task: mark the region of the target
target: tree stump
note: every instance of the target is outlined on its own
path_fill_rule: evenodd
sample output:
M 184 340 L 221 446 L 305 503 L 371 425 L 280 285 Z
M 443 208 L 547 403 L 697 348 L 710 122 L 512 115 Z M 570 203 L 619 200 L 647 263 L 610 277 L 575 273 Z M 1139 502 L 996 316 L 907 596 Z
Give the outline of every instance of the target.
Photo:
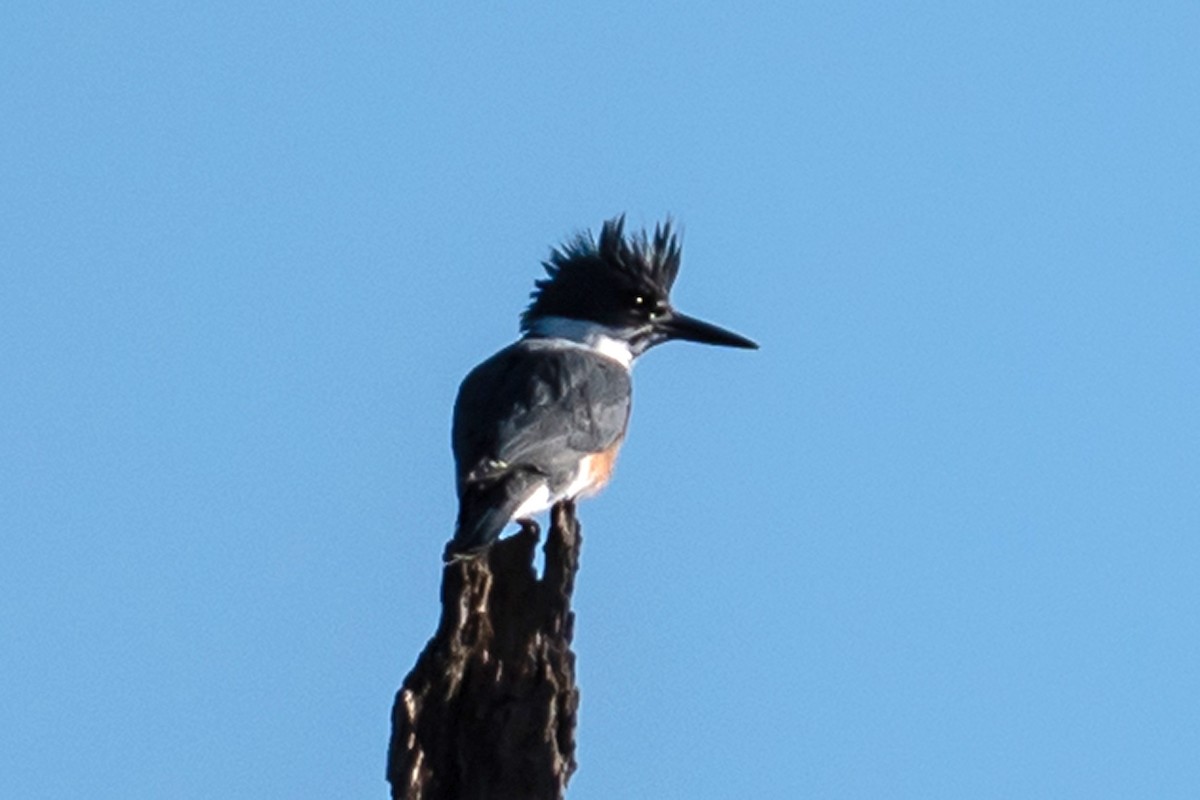
M 395 697 L 387 774 L 393 798 L 412 800 L 482 800 L 486 798 L 560 799 L 575 768 L 575 732 L 580 693 L 575 684 L 575 656 L 570 648 L 575 618 L 570 606 L 582 543 L 573 503 L 563 502 L 552 508 L 543 575 L 539 578 L 533 565 L 538 537 L 537 525 L 527 524 L 518 534 L 496 543 L 484 555 L 447 564 L 443 573 L 441 622 Z

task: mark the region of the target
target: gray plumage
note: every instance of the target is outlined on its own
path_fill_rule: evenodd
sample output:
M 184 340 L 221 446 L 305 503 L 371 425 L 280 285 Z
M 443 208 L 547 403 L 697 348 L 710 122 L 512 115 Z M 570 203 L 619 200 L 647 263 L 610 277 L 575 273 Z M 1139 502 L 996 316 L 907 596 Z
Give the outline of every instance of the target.
M 510 521 L 528 519 L 560 500 L 581 497 L 597 490 L 608 480 L 629 416 L 631 388 L 629 370 L 633 361 L 654 346 L 674 339 L 753 350 L 758 345 L 742 336 L 676 311 L 668 298 L 680 265 L 680 245 L 669 221 L 653 229 L 625 236 L 623 215 L 605 222 L 598 238 L 585 233 L 552 250 L 521 320 L 522 338 L 473 369 L 460 388 L 454 411 L 452 443 L 455 458 L 459 509 L 456 530 L 444 556 L 449 560 L 478 554 L 492 544 Z
M 460 506 L 453 550 L 465 553 L 491 545 L 522 503 L 544 485 L 553 499 L 559 499 L 578 475 L 582 458 L 605 451 L 617 444 L 624 432 L 630 412 L 631 384 L 627 367 L 588 348 L 553 339 L 521 339 L 474 368 L 462 383 L 454 409 L 452 439 Z

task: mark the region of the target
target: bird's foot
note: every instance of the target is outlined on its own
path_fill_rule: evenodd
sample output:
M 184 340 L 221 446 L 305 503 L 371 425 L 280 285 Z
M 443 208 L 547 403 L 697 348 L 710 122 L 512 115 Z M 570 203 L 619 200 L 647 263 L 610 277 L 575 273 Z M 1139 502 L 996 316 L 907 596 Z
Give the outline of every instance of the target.
M 478 558 L 487 552 L 488 547 L 481 547 L 473 549 L 461 550 L 456 549 L 455 542 L 448 542 L 443 553 L 443 561 L 447 566 L 467 561 L 472 561 Z
M 540 540 L 540 527 L 534 519 L 530 518 L 516 520 L 520 526 L 522 534 L 532 535 L 535 540 Z

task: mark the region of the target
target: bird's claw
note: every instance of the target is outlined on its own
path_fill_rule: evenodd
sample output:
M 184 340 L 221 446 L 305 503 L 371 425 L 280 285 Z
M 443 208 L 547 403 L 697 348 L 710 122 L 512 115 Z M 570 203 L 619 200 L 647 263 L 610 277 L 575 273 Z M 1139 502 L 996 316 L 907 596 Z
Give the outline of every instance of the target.
M 521 528 L 521 534 L 531 534 L 535 540 L 540 540 L 540 527 L 536 521 L 531 518 L 517 520 L 517 521 Z

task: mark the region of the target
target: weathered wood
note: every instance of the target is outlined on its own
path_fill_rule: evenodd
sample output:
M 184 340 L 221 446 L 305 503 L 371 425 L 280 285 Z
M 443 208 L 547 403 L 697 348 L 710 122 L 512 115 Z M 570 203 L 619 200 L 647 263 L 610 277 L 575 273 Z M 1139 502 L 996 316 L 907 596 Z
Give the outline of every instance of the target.
M 570 648 L 575 618 L 570 606 L 582 542 L 572 503 L 560 503 L 551 511 L 551 526 L 544 549 L 546 566 L 540 579 L 533 565 L 539 530 L 533 525 L 496 544 L 482 556 L 445 565 L 441 592 L 442 610 L 439 626 L 395 697 L 387 774 L 393 798 L 432 800 L 503 798 L 560 799 L 575 768 L 575 733 L 579 696 L 575 683 L 575 656 Z

